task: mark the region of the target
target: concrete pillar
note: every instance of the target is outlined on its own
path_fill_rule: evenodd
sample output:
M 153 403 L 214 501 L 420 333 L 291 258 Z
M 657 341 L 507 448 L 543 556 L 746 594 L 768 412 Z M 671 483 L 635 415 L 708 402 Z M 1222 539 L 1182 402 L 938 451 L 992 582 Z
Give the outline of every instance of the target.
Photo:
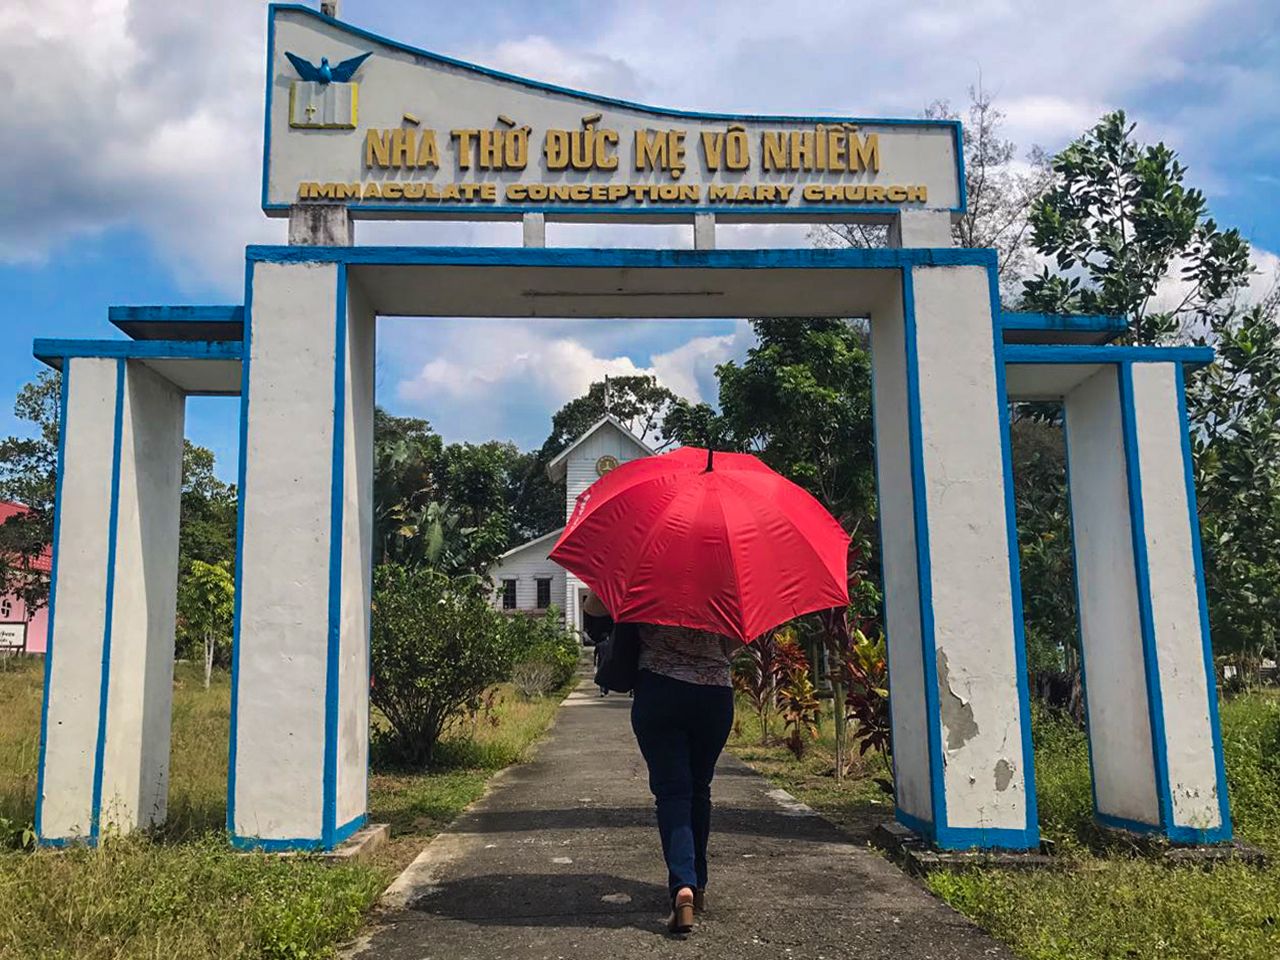
M 523 246 L 530 248 L 546 248 L 546 225 L 545 214 L 539 213 L 527 213 L 522 216 L 522 230 Z
M 241 437 L 241 501 L 228 812 L 228 825 L 235 845 L 269 848 L 332 848 L 364 824 L 367 808 L 368 661 L 372 544 L 372 441 L 375 315 L 360 291 L 348 285 L 345 265 L 329 263 L 296 264 L 261 262 L 252 265 L 250 306 L 246 307 L 246 350 Z
M 888 243 L 889 247 L 904 248 L 944 248 L 953 246 L 954 242 L 951 230 L 951 221 L 949 212 L 934 210 L 903 210 L 896 213 L 890 224 Z
M 127 831 L 163 822 L 166 815 L 184 410 L 183 393 L 139 362 L 110 358 L 72 358 L 64 363 L 57 518 L 35 830 L 43 843 L 54 845 L 75 840 L 95 841 L 103 830 Z
M 1095 811 L 1102 825 L 1142 832 L 1158 832 L 1177 842 L 1215 842 L 1231 837 L 1190 455 L 1180 365 L 1165 362 L 1106 365 L 1067 395 L 1065 405 L 1070 495 Z
M 1038 837 L 1003 369 L 996 361 L 993 303 L 987 271 L 981 267 L 916 267 L 904 270 L 901 295 L 872 318 L 876 443 L 898 818 L 942 848 L 997 847 L 1020 849 L 1037 847 Z
M 308 204 L 295 204 L 289 208 L 288 243 L 292 245 L 317 246 L 351 246 L 354 242 L 354 222 L 345 206 L 312 203 Z
M 694 250 L 715 250 L 716 217 L 711 213 L 700 213 L 694 215 Z

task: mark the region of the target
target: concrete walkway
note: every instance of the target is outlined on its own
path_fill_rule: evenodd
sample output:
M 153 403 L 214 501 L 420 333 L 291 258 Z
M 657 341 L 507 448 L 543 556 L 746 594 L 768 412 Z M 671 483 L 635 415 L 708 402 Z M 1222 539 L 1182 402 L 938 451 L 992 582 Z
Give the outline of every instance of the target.
M 722 760 L 715 783 L 708 910 L 687 940 L 667 936 L 665 874 L 644 767 L 629 726 L 629 700 L 621 695 L 600 698 L 585 684 L 566 699 L 552 731 L 532 761 L 501 773 L 492 790 L 426 849 L 389 891 L 375 926 L 347 954 L 367 960 L 512 960 L 697 957 L 733 958 L 955 960 L 991 957 L 1009 960 L 1013 955 L 875 853 L 852 843 L 827 822 L 730 756 Z

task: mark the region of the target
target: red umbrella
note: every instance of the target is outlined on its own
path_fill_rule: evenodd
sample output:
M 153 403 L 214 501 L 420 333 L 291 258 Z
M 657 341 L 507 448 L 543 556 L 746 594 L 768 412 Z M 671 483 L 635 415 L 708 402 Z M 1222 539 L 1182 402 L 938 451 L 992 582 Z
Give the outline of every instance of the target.
M 707 630 L 748 641 L 799 615 L 848 604 L 847 563 L 849 537 L 835 519 L 808 493 L 748 454 L 714 453 L 687 446 L 664 455 L 632 461 L 609 472 L 578 497 L 575 510 L 550 557 L 589 584 L 618 621 L 665 624 Z

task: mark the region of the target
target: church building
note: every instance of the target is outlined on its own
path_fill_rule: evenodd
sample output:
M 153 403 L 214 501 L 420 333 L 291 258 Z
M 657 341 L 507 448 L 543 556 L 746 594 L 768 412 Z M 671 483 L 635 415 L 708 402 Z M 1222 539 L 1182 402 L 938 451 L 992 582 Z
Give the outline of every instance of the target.
M 549 558 L 548 554 L 563 531 L 563 527 L 504 552 L 489 572 L 495 587 L 494 603 L 497 608 L 509 613 L 538 613 L 553 606 L 562 611 L 566 625 L 573 629 L 582 630 L 581 604 L 589 590 L 581 581 Z M 566 521 L 572 512 L 577 497 L 601 476 L 625 462 L 653 455 L 655 451 L 638 438 L 613 416 L 606 414 L 547 465 L 547 472 L 552 481 L 565 484 L 566 497 L 565 514 Z

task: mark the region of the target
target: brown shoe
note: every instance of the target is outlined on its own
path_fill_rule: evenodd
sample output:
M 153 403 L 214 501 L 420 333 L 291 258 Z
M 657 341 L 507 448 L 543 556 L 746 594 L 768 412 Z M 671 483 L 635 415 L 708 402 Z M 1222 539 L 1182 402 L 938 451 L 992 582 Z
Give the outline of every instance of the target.
M 694 923 L 694 912 L 695 894 L 694 890 L 688 887 L 683 887 L 677 893 L 674 899 L 672 912 L 668 922 L 669 933 L 678 934 L 686 934 L 692 931 Z
M 704 887 L 699 887 L 694 889 L 694 897 L 693 902 L 695 913 L 703 913 L 706 907 L 705 898 L 706 892 Z

